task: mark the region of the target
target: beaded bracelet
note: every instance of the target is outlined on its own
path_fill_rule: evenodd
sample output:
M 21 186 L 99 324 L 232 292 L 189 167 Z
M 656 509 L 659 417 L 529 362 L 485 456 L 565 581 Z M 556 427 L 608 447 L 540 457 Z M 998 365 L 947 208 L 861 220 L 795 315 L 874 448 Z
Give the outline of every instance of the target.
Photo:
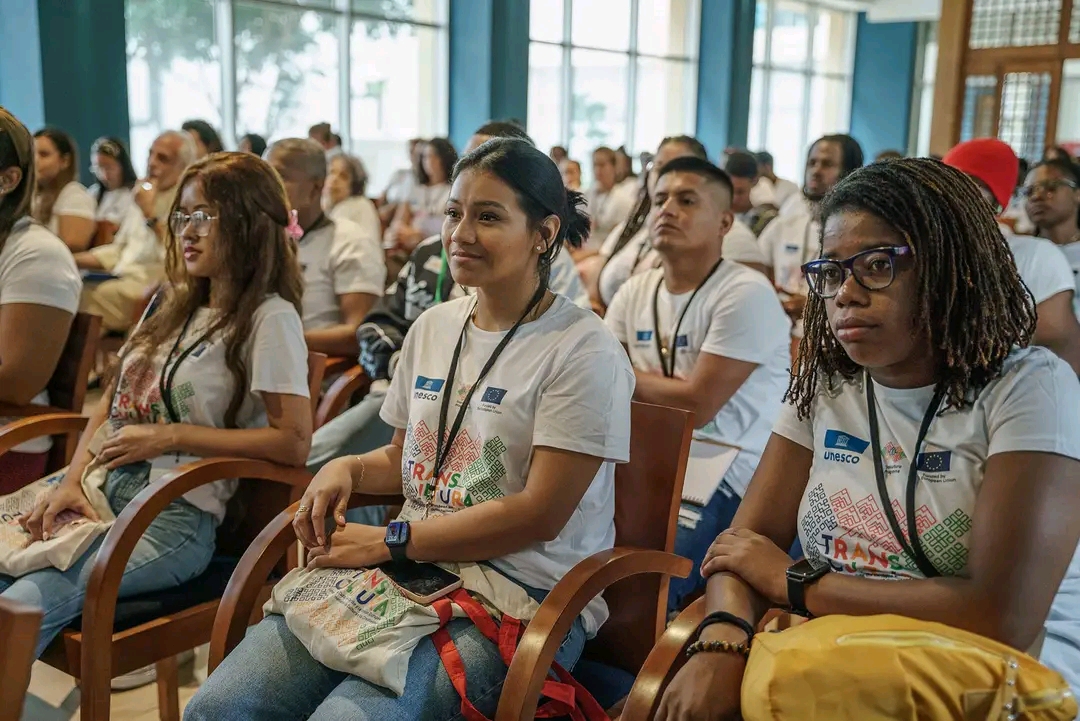
M 721 652 L 738 654 L 744 658 L 748 658 L 750 651 L 748 644 L 742 643 L 734 643 L 727 641 L 696 641 L 688 646 L 685 653 L 688 658 L 700 652 Z

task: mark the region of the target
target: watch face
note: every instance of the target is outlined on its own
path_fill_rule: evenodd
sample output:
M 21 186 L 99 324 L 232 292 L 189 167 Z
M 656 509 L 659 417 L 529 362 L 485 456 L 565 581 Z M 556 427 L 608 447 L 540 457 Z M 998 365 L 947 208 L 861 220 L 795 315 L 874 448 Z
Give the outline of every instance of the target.
M 829 568 L 826 564 L 817 568 L 806 559 L 802 559 L 797 563 L 790 567 L 787 572 L 787 577 L 797 581 L 805 582 L 815 580 L 828 572 Z
M 386 532 L 385 543 L 388 545 L 399 545 L 403 543 L 404 525 L 399 522 L 393 522 L 388 527 Z

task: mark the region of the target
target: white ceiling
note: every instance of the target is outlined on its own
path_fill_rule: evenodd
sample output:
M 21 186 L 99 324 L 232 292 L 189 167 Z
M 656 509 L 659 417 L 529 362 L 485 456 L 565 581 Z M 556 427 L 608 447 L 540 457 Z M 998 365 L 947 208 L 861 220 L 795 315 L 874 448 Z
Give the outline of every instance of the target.
M 961 0 L 874 0 L 866 13 L 869 22 L 895 22 L 936 20 L 940 18 L 941 2 L 957 2 Z

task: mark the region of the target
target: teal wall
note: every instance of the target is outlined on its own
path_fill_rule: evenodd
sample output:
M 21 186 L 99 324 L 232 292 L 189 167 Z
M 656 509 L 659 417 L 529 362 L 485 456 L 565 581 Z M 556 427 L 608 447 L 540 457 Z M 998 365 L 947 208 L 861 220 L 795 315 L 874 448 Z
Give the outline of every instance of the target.
M 726 147 L 746 147 L 752 70 L 754 24 L 756 9 L 756 0 L 702 0 L 697 103 L 697 136 L 705 145 L 712 159 L 717 160 Z
M 918 26 L 915 22 L 897 23 L 870 23 L 863 12 L 859 17 L 852 91 L 851 134 L 861 143 L 868 163 L 878 153 L 885 150 L 896 150 L 906 154 L 908 146 L 917 55 Z
M 84 155 L 79 161 L 84 182 L 90 182 L 89 159 L 84 156 L 95 139 L 103 135 L 114 135 L 127 139 L 129 131 L 124 20 L 124 0 L 0 0 L 0 102 L 34 131 L 46 124 L 59 126 L 74 136 Z

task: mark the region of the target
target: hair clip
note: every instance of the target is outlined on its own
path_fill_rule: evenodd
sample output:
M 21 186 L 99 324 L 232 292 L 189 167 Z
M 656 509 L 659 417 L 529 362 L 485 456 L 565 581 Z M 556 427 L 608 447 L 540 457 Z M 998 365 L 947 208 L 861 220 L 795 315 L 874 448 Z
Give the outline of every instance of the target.
M 286 228 L 287 233 L 294 241 L 298 241 L 304 236 L 304 231 L 298 222 L 298 211 L 294 209 L 290 211 L 289 218 L 289 223 Z

